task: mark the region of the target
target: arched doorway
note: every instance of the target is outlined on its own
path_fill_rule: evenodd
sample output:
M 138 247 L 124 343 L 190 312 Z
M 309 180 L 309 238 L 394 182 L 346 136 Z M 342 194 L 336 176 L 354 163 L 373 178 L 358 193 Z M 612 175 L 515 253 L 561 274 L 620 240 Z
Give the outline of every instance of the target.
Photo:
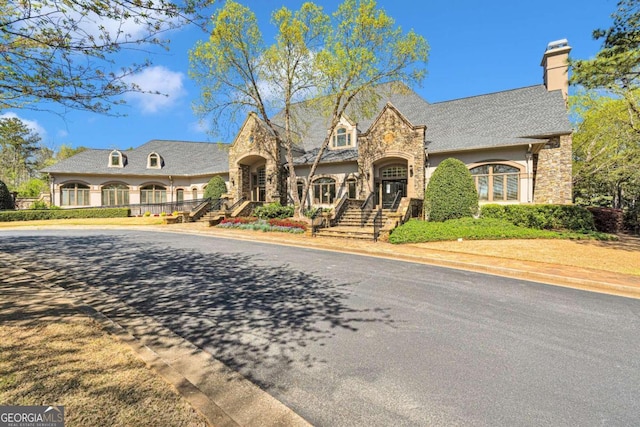
M 381 204 L 383 208 L 391 208 L 399 192 L 399 197 L 406 197 L 407 195 L 408 172 L 407 163 L 403 163 L 396 163 L 390 164 L 380 167 L 378 177 L 376 180 L 376 193 L 378 197 L 377 204 Z
M 267 172 L 266 168 L 267 164 L 266 159 L 260 156 L 252 155 L 243 158 L 239 161 L 238 166 L 239 176 L 238 174 L 239 191 L 240 195 L 246 199 L 257 202 L 267 202 L 267 184 L 271 184 L 271 180 L 267 176 Z

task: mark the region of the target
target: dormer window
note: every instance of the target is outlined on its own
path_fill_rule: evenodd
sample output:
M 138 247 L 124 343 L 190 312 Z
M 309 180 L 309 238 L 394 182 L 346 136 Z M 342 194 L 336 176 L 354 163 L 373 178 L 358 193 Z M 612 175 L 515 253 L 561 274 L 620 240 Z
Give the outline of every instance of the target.
M 352 122 L 344 116 L 339 122 L 335 129 L 331 138 L 330 149 L 337 149 L 352 148 L 356 146 L 357 131 L 356 124 Z
M 121 168 L 125 166 L 126 161 L 126 157 L 122 155 L 123 154 L 119 151 L 115 150 L 110 153 L 108 166 L 111 167 L 117 167 Z
M 163 164 L 162 158 L 156 153 L 153 153 L 149 154 L 148 159 L 147 168 L 159 169 L 162 168 Z

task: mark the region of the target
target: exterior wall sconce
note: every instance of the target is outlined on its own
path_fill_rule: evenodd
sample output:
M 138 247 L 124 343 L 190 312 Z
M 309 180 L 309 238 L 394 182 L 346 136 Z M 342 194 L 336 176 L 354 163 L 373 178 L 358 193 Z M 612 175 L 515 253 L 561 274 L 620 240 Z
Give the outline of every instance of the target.
M 409 176 L 412 177 L 413 177 L 414 173 L 413 165 L 410 165 L 409 168 Z
M 235 182 L 234 178 L 231 178 L 230 182 L 231 180 L 231 186 L 235 186 Z

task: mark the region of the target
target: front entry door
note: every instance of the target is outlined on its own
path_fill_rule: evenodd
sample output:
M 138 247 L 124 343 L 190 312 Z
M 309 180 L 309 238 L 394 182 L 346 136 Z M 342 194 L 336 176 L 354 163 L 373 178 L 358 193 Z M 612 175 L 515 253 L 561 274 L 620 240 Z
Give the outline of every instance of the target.
M 401 197 L 406 197 L 407 191 L 407 182 L 406 178 L 401 180 L 383 180 L 381 189 L 382 193 L 382 205 L 383 209 L 391 208 L 396 196 L 399 191 L 401 192 Z

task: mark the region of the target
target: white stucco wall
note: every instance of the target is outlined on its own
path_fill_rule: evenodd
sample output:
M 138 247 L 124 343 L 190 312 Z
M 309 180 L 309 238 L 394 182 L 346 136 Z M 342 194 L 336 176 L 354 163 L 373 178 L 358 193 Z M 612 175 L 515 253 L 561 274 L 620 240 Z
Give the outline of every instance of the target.
M 427 161 L 427 166 L 425 169 L 425 181 L 427 186 L 431 176 L 439 164 L 444 160 L 448 158 L 455 158 L 463 162 L 468 167 L 477 163 L 506 163 L 520 166 L 522 171 L 520 177 L 519 198 L 518 203 L 531 203 L 533 190 L 533 164 L 530 155 L 527 155 L 529 148 L 528 146 L 504 147 L 503 148 L 445 153 L 429 154 Z M 498 203 L 515 203 L 513 202 L 495 202 Z
M 194 195 L 193 188 L 197 189 L 197 198 L 202 198 L 204 193 L 204 189 L 213 175 L 206 176 L 188 177 L 172 176 L 171 180 L 166 176 L 136 176 L 90 175 L 52 174 L 53 181 L 51 185 L 51 191 L 53 195 L 53 204 L 57 206 L 61 206 L 61 186 L 70 183 L 81 183 L 90 186 L 90 206 L 101 206 L 102 202 L 102 186 L 116 183 L 128 185 L 129 189 L 129 204 L 140 204 L 140 188 L 147 185 L 154 184 L 164 186 L 167 191 L 167 202 L 176 201 L 176 193 L 178 189 L 184 190 L 184 201 L 194 200 Z M 221 174 L 221 175 L 229 187 L 228 174 Z M 67 207 L 77 207 L 75 206 L 64 206 Z

